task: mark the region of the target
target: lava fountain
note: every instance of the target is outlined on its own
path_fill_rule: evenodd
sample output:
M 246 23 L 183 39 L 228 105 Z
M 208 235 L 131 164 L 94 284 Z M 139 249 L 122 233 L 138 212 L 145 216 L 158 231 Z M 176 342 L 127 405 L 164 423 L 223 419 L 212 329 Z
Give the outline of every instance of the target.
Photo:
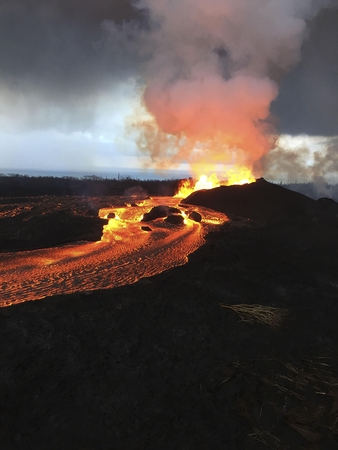
M 209 176 L 204 174 L 199 177 L 197 181 L 191 178 L 192 179 L 183 180 L 175 197 L 180 198 L 184 198 L 188 196 L 193 192 L 200 190 L 208 189 L 212 189 L 220 186 L 239 185 L 255 182 L 256 180 L 252 173 L 250 169 L 246 167 L 235 167 L 227 172 L 226 178 L 225 180 L 219 179 L 219 177 L 216 173 Z

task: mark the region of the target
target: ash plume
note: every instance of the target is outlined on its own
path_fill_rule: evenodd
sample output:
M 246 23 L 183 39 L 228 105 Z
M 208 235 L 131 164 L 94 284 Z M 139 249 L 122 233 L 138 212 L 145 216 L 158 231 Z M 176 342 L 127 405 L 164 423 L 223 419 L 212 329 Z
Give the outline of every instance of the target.
M 256 173 L 262 171 L 258 160 L 274 146 L 275 134 L 270 111 L 271 102 L 278 96 L 278 81 L 300 58 L 301 45 L 306 34 L 306 21 L 311 19 L 323 8 L 332 5 L 332 1 L 282 0 L 211 0 L 207 2 L 200 0 L 141 0 L 136 3 L 138 8 L 146 10 L 149 17 L 149 30 L 140 37 L 142 50 L 146 56 L 143 66 L 143 77 L 145 84 L 143 99 L 144 105 L 150 116 L 142 120 L 133 118 L 131 123 L 139 132 L 138 147 L 151 158 L 152 162 L 161 167 L 186 161 L 196 167 L 200 161 L 211 165 L 237 163 L 255 167 Z

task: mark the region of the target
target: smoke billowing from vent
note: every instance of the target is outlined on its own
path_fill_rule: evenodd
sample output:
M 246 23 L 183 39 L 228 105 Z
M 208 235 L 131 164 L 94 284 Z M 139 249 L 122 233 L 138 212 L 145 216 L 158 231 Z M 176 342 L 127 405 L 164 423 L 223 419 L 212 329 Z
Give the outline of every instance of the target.
M 300 58 L 301 45 L 306 33 L 306 21 L 314 16 L 321 8 L 329 6 L 332 2 L 323 0 L 208 0 L 140 0 L 137 5 L 148 12 L 150 19 L 150 30 L 141 35 L 141 45 L 147 56 L 142 72 L 145 80 L 144 103 L 152 118 L 134 122 L 139 131 L 139 148 L 150 155 L 153 162 L 159 166 L 187 161 L 193 165 L 200 162 L 214 164 L 237 163 L 256 167 L 256 172 L 261 171 L 257 161 L 273 147 L 275 137 L 270 116 L 270 105 L 278 93 L 278 81 Z

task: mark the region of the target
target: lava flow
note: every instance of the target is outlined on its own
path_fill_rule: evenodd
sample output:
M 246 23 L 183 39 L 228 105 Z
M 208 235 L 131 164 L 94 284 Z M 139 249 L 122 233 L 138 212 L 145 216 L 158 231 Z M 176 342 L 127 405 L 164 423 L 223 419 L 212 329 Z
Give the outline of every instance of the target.
M 4 253 L 0 255 L 0 306 L 5 306 L 55 295 L 111 288 L 133 283 L 144 277 L 149 277 L 187 262 L 187 256 L 203 244 L 205 235 L 211 227 L 224 223 L 228 218 L 223 214 L 199 207 L 178 205 L 179 199 L 162 197 L 149 199 L 123 207 L 108 207 L 100 210 L 100 217 L 108 220 L 108 224 L 103 226 L 103 233 L 101 241 L 14 253 Z M 181 215 L 174 210 L 179 207 L 182 217 L 182 223 L 168 220 L 162 217 L 147 222 L 141 222 L 142 216 L 154 207 L 165 204 L 173 212 L 174 219 Z M 201 222 L 189 219 L 192 210 L 200 214 Z

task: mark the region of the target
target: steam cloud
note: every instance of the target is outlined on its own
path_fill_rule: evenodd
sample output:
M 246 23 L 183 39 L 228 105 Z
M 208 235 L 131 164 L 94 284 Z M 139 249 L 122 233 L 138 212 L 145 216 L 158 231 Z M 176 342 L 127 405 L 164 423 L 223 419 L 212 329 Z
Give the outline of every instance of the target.
M 262 158 L 262 164 L 265 176 L 269 179 L 276 180 L 287 177 L 283 180 L 288 183 L 307 182 L 311 182 L 315 190 L 315 196 L 318 198 L 324 196 L 338 198 L 338 193 L 337 186 L 329 185 L 326 180 L 329 176 L 333 180 L 337 180 L 338 172 L 338 139 L 336 137 L 325 140 L 325 142 L 319 142 L 320 149 L 314 151 L 305 143 L 294 149 L 290 148 L 282 142 L 268 154 Z
M 139 132 L 139 148 L 150 156 L 153 162 L 160 166 L 187 161 L 194 166 L 201 161 L 216 164 L 238 163 L 256 167 L 256 173 L 261 170 L 257 161 L 273 147 L 275 138 L 270 115 L 270 104 L 277 96 L 279 79 L 299 60 L 301 45 L 306 33 L 306 21 L 314 17 L 322 8 L 330 6 L 333 2 L 326 0 L 208 0 L 139 0 L 138 7 L 147 11 L 150 18 L 150 31 L 142 33 L 140 43 L 148 58 L 143 67 L 143 75 L 145 80 L 144 103 L 152 118 L 136 122 Z

